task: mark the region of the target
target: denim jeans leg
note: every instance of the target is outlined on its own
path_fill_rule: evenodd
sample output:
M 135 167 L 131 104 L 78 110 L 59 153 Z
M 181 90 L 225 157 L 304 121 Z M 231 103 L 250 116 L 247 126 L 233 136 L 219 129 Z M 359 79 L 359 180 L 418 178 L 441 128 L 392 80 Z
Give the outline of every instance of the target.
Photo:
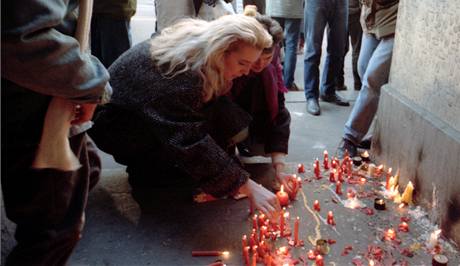
M 379 99 L 381 86 L 387 83 L 390 69 L 394 39 L 393 37 L 378 40 L 371 35 L 365 34 L 363 37 L 362 48 L 359 60 L 359 70 L 362 71 L 365 69 L 364 75 L 362 77 L 362 87 L 355 104 L 344 129 L 344 138 L 349 140 L 355 144 L 359 143 L 368 131 L 377 110 Z
M 299 37 L 300 29 L 300 25 L 301 19 L 293 19 L 285 18 L 284 28 L 285 38 L 285 56 L 283 74 L 284 83 L 287 88 L 291 87 L 294 81 L 294 75 L 296 66 L 297 52 L 297 46 Z
M 327 6 L 324 0 L 310 0 L 306 5 L 304 11 L 305 35 L 306 41 L 305 46 L 306 48 L 304 60 L 304 79 L 305 95 L 306 99 L 318 99 L 319 95 L 319 68 L 324 30 L 327 22 L 326 19 Z
M 343 68 L 343 63 L 347 37 L 348 15 L 348 0 L 337 0 L 331 8 L 334 8 L 328 13 L 328 17 L 327 19 L 329 28 L 328 35 L 327 54 L 322 74 L 322 78 L 321 95 L 331 95 L 335 94 L 336 80 L 340 72 L 340 68 Z

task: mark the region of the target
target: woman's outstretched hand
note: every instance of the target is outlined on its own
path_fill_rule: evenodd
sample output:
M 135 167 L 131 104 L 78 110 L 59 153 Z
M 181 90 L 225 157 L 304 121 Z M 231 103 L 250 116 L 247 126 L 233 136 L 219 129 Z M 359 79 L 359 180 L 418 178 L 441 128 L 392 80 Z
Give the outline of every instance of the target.
M 268 190 L 266 188 L 250 179 L 244 184 L 244 185 L 240 187 L 240 192 L 246 194 L 249 198 L 253 207 L 259 210 L 266 215 L 271 219 L 276 218 L 281 209 L 279 202 L 275 194 Z

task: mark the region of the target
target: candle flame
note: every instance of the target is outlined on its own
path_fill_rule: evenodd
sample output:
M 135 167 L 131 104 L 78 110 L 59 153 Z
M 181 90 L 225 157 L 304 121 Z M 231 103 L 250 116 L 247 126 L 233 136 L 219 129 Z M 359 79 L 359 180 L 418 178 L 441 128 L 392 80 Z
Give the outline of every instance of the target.
M 369 266 L 374 266 L 375 264 L 375 262 L 371 259 L 369 262 Z
M 289 212 L 286 212 L 282 215 L 286 218 L 289 218 Z
M 361 155 L 364 157 L 369 157 L 369 154 L 367 150 Z
M 282 194 L 284 191 L 284 185 L 281 185 L 281 186 L 280 190 Z
M 328 154 L 328 151 L 326 150 L 324 150 L 323 154 L 326 155 Z
M 230 253 L 229 251 L 223 251 L 222 254 L 222 256 L 227 257 L 231 254 Z
M 380 171 L 381 170 L 384 168 L 383 164 L 382 164 L 377 167 Z

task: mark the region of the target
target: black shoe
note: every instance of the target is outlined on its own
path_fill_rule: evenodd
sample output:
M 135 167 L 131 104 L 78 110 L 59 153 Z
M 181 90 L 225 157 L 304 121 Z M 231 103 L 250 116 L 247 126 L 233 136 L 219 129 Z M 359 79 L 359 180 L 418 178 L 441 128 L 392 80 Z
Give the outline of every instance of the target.
M 309 99 L 307 99 L 307 112 L 315 116 L 320 115 L 320 107 L 317 99 L 311 98 Z
M 350 141 L 346 139 L 343 139 L 341 144 L 338 149 L 337 156 L 338 154 L 338 158 L 342 159 L 345 155 L 345 151 L 348 150 L 348 155 L 349 153 L 350 158 L 356 157 L 358 153 L 357 151 L 357 147 Z
M 356 83 L 358 84 L 354 84 L 354 90 L 356 91 L 360 91 L 361 89 L 362 84 L 360 83 Z
M 331 95 L 323 95 L 320 97 L 323 101 L 328 102 L 335 103 L 336 105 L 343 106 L 348 106 L 350 105 L 348 101 L 343 98 L 336 93 L 335 93 Z
M 336 90 L 338 91 L 342 91 L 347 90 L 347 86 L 343 84 L 344 85 L 340 85 L 336 86 Z
M 301 90 L 295 83 L 291 83 L 293 84 L 287 89 L 290 91 L 301 91 Z

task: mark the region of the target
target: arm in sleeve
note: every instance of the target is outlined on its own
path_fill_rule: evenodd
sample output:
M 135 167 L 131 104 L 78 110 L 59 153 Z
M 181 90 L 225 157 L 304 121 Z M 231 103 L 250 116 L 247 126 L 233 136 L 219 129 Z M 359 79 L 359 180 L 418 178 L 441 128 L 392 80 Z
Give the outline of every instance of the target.
M 110 94 L 111 89 L 108 83 L 109 74 L 101 63 L 93 56 L 80 52 L 80 47 L 78 42 L 74 37 L 64 34 L 57 30 L 66 31 L 73 34 L 70 18 L 68 2 L 63 0 L 37 1 L 17 0 L 13 1 L 6 1 L 2 9 L 2 77 L 22 86 L 39 93 L 52 96 L 58 96 L 79 103 L 97 103 L 103 94 Z
M 238 188 L 246 182 L 249 177 L 248 173 L 217 144 L 207 131 L 205 116 L 200 111 L 198 100 L 201 96 L 200 90 L 194 90 L 182 88 L 168 88 L 168 93 L 153 101 L 148 102 L 142 111 L 145 115 L 149 125 L 152 129 L 168 154 L 170 160 L 174 160 L 177 164 L 195 180 L 199 183 L 202 189 L 206 192 L 218 197 L 230 194 L 236 192 Z

